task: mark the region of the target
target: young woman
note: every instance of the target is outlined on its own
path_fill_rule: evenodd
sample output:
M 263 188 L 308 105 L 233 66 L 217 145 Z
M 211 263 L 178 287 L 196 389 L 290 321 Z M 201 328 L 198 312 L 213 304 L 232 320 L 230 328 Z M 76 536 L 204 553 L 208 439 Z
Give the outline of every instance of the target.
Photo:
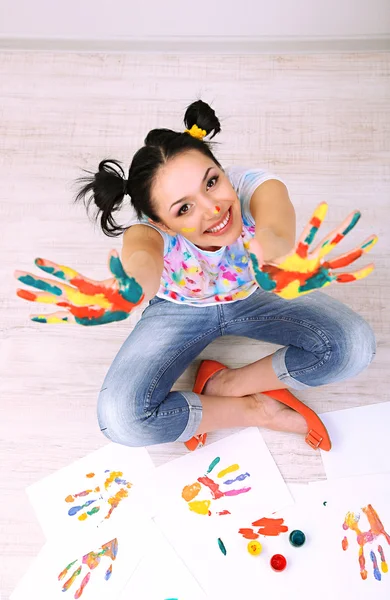
M 356 210 L 311 253 L 308 249 L 326 213 L 326 204 L 320 204 L 297 244 L 295 240 L 295 213 L 285 185 L 278 177 L 261 169 L 223 168 L 203 137 L 220 132 L 220 123 L 211 107 L 200 100 L 189 106 L 183 118 L 187 129 L 181 133 L 162 128 L 150 131 L 143 146 L 133 157 L 127 180 L 118 161 L 102 160 L 97 173 L 84 179 L 77 198 L 96 205 L 103 231 L 109 236 L 124 234 L 121 260 L 114 251 L 110 255 L 111 278 L 101 282 L 89 280 L 73 270 L 42 259 L 35 260 L 38 267 L 68 283 L 61 283 L 18 272 L 19 280 L 42 291 L 35 293 L 18 289 L 18 295 L 29 300 L 53 303 L 64 308 L 50 316 L 38 315 L 31 317 L 39 322 L 76 322 L 87 326 L 126 318 L 134 306 L 149 300 L 141 318 L 118 353 L 105 378 L 98 398 L 98 419 L 102 431 L 111 441 L 131 446 L 142 446 L 182 440 L 190 450 L 205 442 L 205 433 L 216 429 L 249 426 L 302 433 L 311 446 L 331 449 L 327 433 L 319 417 L 284 388 L 298 390 L 342 381 L 360 373 L 371 362 L 375 353 L 375 337 L 369 325 L 347 306 L 317 290 L 335 281 L 341 283 L 364 277 L 374 268 L 370 265 L 351 274 L 333 272 L 335 268 L 348 265 L 375 244 L 375 235 L 343 256 L 325 262 L 324 257 L 355 225 L 360 215 Z M 241 368 L 229 369 L 217 361 L 202 362 L 192 391 L 172 391 L 172 386 L 194 359 L 216 338 L 230 335 L 247 337 L 283 346 L 273 354 Z M 138 218 L 125 227 L 116 223 L 116 213 L 128 195 Z

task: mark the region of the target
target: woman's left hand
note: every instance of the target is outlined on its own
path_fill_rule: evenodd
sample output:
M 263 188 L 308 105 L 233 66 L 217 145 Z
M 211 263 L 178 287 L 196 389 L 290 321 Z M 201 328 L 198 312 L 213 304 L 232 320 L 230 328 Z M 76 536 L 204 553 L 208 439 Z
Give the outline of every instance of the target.
M 345 236 L 356 225 L 361 215 L 359 211 L 355 211 L 349 215 L 341 225 L 330 233 L 313 251 L 309 253 L 309 248 L 327 212 L 328 207 L 327 203 L 321 203 L 316 209 L 311 219 L 305 228 L 294 250 L 288 254 L 269 263 L 264 262 L 261 246 L 255 237 L 249 244 L 250 255 L 256 280 L 259 286 L 267 291 L 271 291 L 285 299 L 292 299 L 327 286 L 333 282 L 346 283 L 364 278 L 371 273 L 374 268 L 372 263 L 362 269 L 349 273 L 335 273 L 334 270 L 349 265 L 355 261 L 363 254 L 372 249 L 378 239 L 374 234 L 359 246 L 348 252 L 332 260 L 324 261 L 323 259 Z

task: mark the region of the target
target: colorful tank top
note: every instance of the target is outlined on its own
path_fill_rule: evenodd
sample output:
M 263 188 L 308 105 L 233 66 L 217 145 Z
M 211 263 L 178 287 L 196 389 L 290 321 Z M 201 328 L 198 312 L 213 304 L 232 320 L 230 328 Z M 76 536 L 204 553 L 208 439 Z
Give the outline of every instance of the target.
M 255 280 L 247 246 L 255 234 L 255 223 L 250 211 L 250 201 L 253 193 L 258 186 L 270 179 L 282 180 L 273 174 L 260 169 L 249 169 L 237 166 L 224 169 L 240 201 L 242 218 L 242 233 L 235 242 L 216 251 L 208 251 L 202 250 L 180 234 L 171 236 L 149 223 L 146 218 L 132 220 L 128 225 L 143 224 L 157 229 L 164 239 L 164 267 L 157 296 L 172 302 L 194 306 L 205 306 L 241 300 L 252 294 L 259 287 Z

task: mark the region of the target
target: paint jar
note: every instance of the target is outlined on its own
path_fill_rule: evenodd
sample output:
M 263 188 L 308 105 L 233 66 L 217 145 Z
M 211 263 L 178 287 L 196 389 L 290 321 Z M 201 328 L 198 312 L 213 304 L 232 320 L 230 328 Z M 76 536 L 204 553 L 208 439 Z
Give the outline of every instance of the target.
M 305 543 L 306 539 L 305 534 L 300 530 L 295 530 L 290 533 L 289 540 L 291 545 L 295 547 L 300 547 Z
M 286 567 L 287 566 L 287 562 L 286 558 L 282 555 L 280 554 L 277 554 L 273 555 L 270 561 L 270 563 L 271 567 L 274 571 L 279 572 L 283 571 Z

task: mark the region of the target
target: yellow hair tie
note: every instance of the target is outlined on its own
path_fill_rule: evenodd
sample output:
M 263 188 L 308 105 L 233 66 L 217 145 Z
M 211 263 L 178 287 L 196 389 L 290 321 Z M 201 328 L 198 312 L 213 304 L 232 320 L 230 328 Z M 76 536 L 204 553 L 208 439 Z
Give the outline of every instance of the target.
M 201 140 L 205 137 L 207 133 L 206 131 L 201 129 L 195 124 L 191 127 L 191 130 L 186 129 L 184 132 L 187 133 L 189 133 L 191 136 Z

